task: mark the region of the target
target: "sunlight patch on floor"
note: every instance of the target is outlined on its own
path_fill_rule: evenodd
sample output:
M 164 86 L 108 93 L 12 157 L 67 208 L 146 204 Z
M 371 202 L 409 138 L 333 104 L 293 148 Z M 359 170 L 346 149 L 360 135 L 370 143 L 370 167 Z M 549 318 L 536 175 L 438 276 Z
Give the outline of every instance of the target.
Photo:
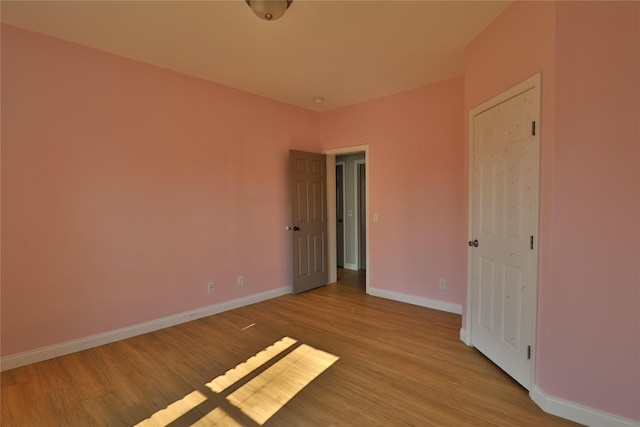
M 243 427 L 238 418 L 248 417 L 258 425 L 262 425 L 276 413 L 297 394 L 338 360 L 339 357 L 317 349 L 306 344 L 300 344 L 275 363 L 240 386 L 225 397 L 224 392 L 249 377 L 280 354 L 288 350 L 298 343 L 294 338 L 285 337 L 205 385 L 214 397 L 218 396 L 225 399 L 223 407 L 217 406 L 191 425 L 194 426 Z M 177 421 L 191 411 L 195 410 L 209 399 L 204 392 L 194 391 L 139 423 L 134 427 L 164 427 Z
M 243 425 L 237 422 L 234 418 L 221 408 L 216 408 L 205 416 L 192 425 L 192 427 L 209 427 L 213 426 L 220 427 L 244 427 Z
M 296 340 L 285 336 L 284 338 L 263 350 L 246 361 L 238 365 L 234 368 L 228 371 L 223 375 L 216 378 L 206 385 L 214 392 L 219 393 L 223 391 L 227 388 L 248 375 L 296 343 Z
M 233 393 L 228 396 L 227 400 L 260 425 L 264 423 L 306 386 L 339 359 L 338 357 L 314 348 L 305 344 L 302 344 L 285 357 Z
M 183 398 L 171 404 L 166 408 L 155 413 L 151 417 L 136 425 L 142 427 L 164 427 L 175 421 L 191 410 L 207 400 L 207 397 L 199 391 L 194 391 Z

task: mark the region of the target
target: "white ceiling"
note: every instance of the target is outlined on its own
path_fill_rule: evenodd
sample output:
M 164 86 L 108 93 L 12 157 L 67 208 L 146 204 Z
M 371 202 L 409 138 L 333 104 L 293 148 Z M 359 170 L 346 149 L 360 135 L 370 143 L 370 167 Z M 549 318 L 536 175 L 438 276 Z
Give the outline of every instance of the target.
M 243 0 L 179 1 L 9 1 L 2 0 L 2 22 L 212 81 L 280 101 L 316 111 L 323 111 L 445 80 L 463 73 L 464 47 L 509 5 L 510 1 L 369 1 L 295 0 L 284 16 L 277 21 L 269 22 L 257 18 Z M 317 95 L 327 99 L 321 105 L 313 101 Z

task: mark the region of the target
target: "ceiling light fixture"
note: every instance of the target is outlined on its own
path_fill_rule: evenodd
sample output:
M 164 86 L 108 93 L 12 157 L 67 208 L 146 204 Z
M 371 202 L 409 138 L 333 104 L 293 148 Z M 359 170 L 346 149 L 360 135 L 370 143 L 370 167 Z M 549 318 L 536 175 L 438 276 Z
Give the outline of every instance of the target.
M 269 21 L 273 21 L 278 19 L 283 16 L 285 12 L 291 4 L 293 0 L 245 0 L 246 2 L 256 15 L 262 19 Z
M 318 97 L 314 97 L 313 100 L 317 103 L 323 103 L 325 100 L 325 98 L 320 96 L 316 96 Z

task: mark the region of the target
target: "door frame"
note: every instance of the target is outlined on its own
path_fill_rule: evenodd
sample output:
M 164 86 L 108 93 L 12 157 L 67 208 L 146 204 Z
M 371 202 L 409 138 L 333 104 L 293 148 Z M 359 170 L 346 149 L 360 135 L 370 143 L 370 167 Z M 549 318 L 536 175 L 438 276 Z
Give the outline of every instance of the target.
M 354 227 L 355 240 L 354 244 L 355 248 L 354 252 L 355 256 L 355 263 L 358 270 L 360 270 L 362 266 L 361 259 L 361 253 L 360 224 L 361 226 L 360 217 L 361 214 L 360 209 L 360 168 L 362 165 L 366 165 L 366 156 L 365 159 L 355 160 L 354 165 L 354 194 L 355 202 L 354 206 L 355 228 Z M 367 180 L 365 177 L 365 201 L 367 196 L 366 191 L 366 186 Z M 367 227 L 365 226 L 365 234 Z M 365 217 L 365 223 L 366 225 L 366 216 Z M 366 242 L 366 236 L 365 238 L 365 244 Z M 366 255 L 366 249 L 365 251 L 365 257 Z
M 327 208 L 328 212 L 335 212 L 336 208 L 335 202 L 336 198 L 335 187 L 335 160 L 336 156 L 364 152 L 368 172 L 365 184 L 366 192 L 366 220 L 365 224 L 366 232 L 366 265 L 370 271 L 370 223 L 369 219 L 370 205 L 369 201 L 370 195 L 370 185 L 371 169 L 369 151 L 369 144 L 325 150 L 321 152 L 327 155 L 326 159 L 327 171 Z M 337 282 L 337 269 L 336 262 L 337 258 L 336 235 L 336 219 L 335 215 L 328 215 L 328 242 L 329 252 L 328 257 L 329 267 L 329 283 L 333 283 Z M 366 273 L 366 293 L 369 293 L 369 288 L 370 274 Z
M 346 184 L 345 186 L 346 180 L 345 176 L 346 170 L 346 164 L 343 160 L 339 162 L 335 162 L 336 166 L 342 166 L 343 175 L 342 182 L 342 210 L 343 224 L 342 249 L 343 253 L 342 266 L 344 267 L 346 256 L 346 246 L 347 244 L 346 239 L 345 214 L 345 205 L 346 197 L 345 190 Z M 336 232 L 336 266 L 337 264 L 337 230 Z M 330 204 L 328 204 L 328 209 L 330 209 Z M 333 212 L 337 212 L 335 208 Z M 334 175 L 335 173 L 335 167 L 334 169 Z M 336 225 L 336 231 L 337 229 L 337 223 Z M 332 283 L 331 279 L 329 283 Z M 331 212 L 330 210 L 327 211 Z
M 538 149 L 541 150 L 543 140 L 541 111 L 542 107 L 541 86 L 541 73 L 537 73 L 531 77 L 517 84 L 477 106 L 469 110 L 468 159 L 468 241 L 473 240 L 473 224 L 474 152 L 474 117 L 514 97 L 531 89 L 536 89 L 539 102 L 538 120 L 535 131 L 539 133 L 539 141 Z M 537 240 L 536 249 L 536 271 L 534 299 L 534 312 L 535 318 L 533 324 L 533 351 L 531 357 L 531 387 L 530 394 L 534 390 L 535 380 L 537 337 L 538 314 L 537 307 L 539 287 L 540 233 L 539 234 L 541 187 L 540 182 L 541 152 L 538 152 L 538 221 L 536 232 Z M 467 299 L 465 315 L 465 323 L 460 332 L 460 339 L 467 345 L 472 347 L 472 309 L 473 305 L 472 296 L 472 248 L 468 248 L 467 257 Z

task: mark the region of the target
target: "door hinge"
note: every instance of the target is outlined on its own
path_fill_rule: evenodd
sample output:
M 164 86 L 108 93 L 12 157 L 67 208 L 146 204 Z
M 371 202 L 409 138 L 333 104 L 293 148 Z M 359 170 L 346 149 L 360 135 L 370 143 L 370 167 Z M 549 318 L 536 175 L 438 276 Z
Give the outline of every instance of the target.
M 536 134 L 536 122 L 534 121 L 532 121 L 531 126 L 531 132 L 532 136 L 535 136 Z
M 534 248 L 534 237 L 532 234 L 530 237 L 530 249 L 533 250 Z
M 527 351 L 527 359 L 530 360 L 531 358 L 531 351 L 532 349 L 530 345 L 529 344 Z

